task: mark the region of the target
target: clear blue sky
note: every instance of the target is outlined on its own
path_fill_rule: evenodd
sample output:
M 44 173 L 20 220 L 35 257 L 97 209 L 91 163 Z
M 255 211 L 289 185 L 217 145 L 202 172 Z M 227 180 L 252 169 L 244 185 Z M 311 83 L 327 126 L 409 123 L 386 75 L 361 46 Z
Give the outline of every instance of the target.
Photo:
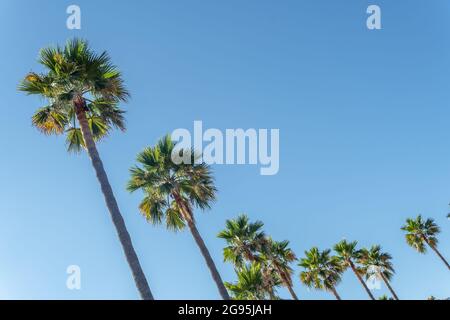
M 0 298 L 92 299 L 97 298 L 134 299 L 138 296 L 86 154 L 75 156 L 66 153 L 63 139 L 43 136 L 31 127 L 30 116 L 44 102 L 17 92 L 16 87 L 21 77 L 31 70 L 39 70 L 36 60 L 39 48 L 76 36 L 88 39 L 96 50 L 107 50 L 123 72 L 133 98 L 127 105 L 128 132 L 111 135 L 99 148 L 137 251 L 155 296 L 160 299 L 180 298 L 201 299 L 220 298 L 190 233 L 175 234 L 146 224 L 137 209 L 141 194 L 129 195 L 124 189 L 135 154 L 176 128 L 192 128 L 194 120 L 202 120 L 206 128 L 280 128 L 281 148 L 280 173 L 274 177 L 260 176 L 258 166 L 214 166 L 220 198 L 209 213 L 196 212 L 199 227 L 224 279 L 230 281 L 236 279 L 232 267 L 222 262 L 223 242 L 215 237 L 227 220 L 245 211 L 251 218 L 264 220 L 266 231 L 278 240 L 289 239 L 299 257 L 311 246 L 330 247 L 341 239 L 358 240 L 362 246 L 380 244 L 393 255 L 397 274 L 392 283 L 401 298 L 423 299 L 430 295 L 450 297 L 450 276 L 444 265 L 431 252 L 424 257 L 406 246 L 400 227 L 406 218 L 420 213 L 434 218 L 441 225 L 440 250 L 450 259 L 450 222 L 445 218 L 450 200 L 450 4 L 447 0 L 424 1 L 255 1 L 35 1 L 3 0 L 0 4 L 0 35 L 2 40 L 0 86 L 1 90 L 0 147 Z M 344 299 L 366 299 L 365 293 L 351 273 L 347 273 L 338 289 Z M 382 10 L 382 30 L 370 31 L 365 27 L 366 9 L 369 4 L 379 4 Z M 74 2 L 82 8 L 82 31 L 66 30 L 66 7 Z M 65 287 L 67 265 L 78 264 L 82 271 L 82 291 L 70 291 Z M 295 288 L 302 299 L 332 299 L 331 295 L 306 289 L 300 285 L 296 267 Z M 385 289 L 375 292 L 378 297 L 385 293 Z

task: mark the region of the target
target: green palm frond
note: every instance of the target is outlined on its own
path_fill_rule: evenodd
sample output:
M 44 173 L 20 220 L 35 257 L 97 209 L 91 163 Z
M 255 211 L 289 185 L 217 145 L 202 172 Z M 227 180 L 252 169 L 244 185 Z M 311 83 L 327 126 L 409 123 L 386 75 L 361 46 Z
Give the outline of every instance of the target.
M 110 128 L 106 122 L 101 118 L 97 116 L 90 116 L 87 118 L 89 127 L 90 128 L 95 141 L 98 141 L 107 136 L 109 132 Z
M 155 225 L 158 225 L 162 223 L 164 215 L 164 209 L 167 205 L 167 201 L 159 195 L 152 193 L 154 194 L 147 194 L 141 202 L 139 206 L 140 211 L 147 221 Z
M 59 92 L 59 88 L 55 87 L 55 78 L 50 75 L 40 75 L 32 72 L 25 76 L 25 77 L 18 86 L 18 90 L 24 92 L 29 95 L 40 95 L 46 98 L 53 98 L 57 96 Z
M 173 200 L 171 207 L 166 210 L 166 224 L 168 229 L 175 232 L 183 230 L 186 226 L 186 224 L 180 214 L 180 210 L 177 205 Z
M 85 143 L 82 134 L 81 129 L 77 128 L 71 128 L 66 131 L 66 142 L 67 150 L 70 152 L 78 153 L 82 151 L 85 147 Z
M 126 131 L 125 119 L 124 117 L 125 111 L 121 110 L 116 104 L 102 99 L 94 100 L 87 104 L 87 107 L 93 116 L 99 117 L 109 128 L 113 127 L 122 131 Z
M 51 107 L 45 107 L 37 110 L 35 114 L 32 117 L 32 123 L 38 130 L 47 135 L 56 135 L 63 134 L 66 126 L 68 122 L 67 116 L 65 114 L 58 111 Z

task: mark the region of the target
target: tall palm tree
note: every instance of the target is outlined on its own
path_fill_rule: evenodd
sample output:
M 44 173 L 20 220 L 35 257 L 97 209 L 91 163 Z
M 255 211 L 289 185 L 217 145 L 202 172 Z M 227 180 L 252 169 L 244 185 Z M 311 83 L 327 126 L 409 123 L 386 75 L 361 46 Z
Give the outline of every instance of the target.
M 45 74 L 29 73 L 19 85 L 19 89 L 31 95 L 38 95 L 44 98 L 48 104 L 36 111 L 32 118 L 32 123 L 43 133 L 49 135 L 66 135 L 67 150 L 78 152 L 84 148 L 89 155 L 102 191 L 103 195 L 135 282 L 140 294 L 143 299 L 154 299 L 141 267 L 123 218 L 121 214 L 102 162 L 96 147 L 96 142 L 102 139 L 114 128 L 125 130 L 123 111 L 118 107 L 118 103 L 127 101 L 129 94 L 126 89 L 120 72 L 112 63 L 109 55 L 105 52 L 98 54 L 91 50 L 86 41 L 76 39 L 68 41 L 65 47 L 50 47 L 40 50 L 39 62 L 45 69 Z
M 231 292 L 234 300 L 275 300 L 279 299 L 274 289 L 277 285 L 272 284 L 268 287 L 265 279 L 268 279 L 263 275 L 264 271 L 260 263 L 254 262 L 249 265 L 245 265 L 237 272 L 238 280 L 236 283 L 230 283 L 226 282 L 225 285 Z
M 352 270 L 367 293 L 372 300 L 375 300 L 375 298 L 367 286 L 363 279 L 361 275 L 361 270 L 354 263 L 359 259 L 360 253 L 356 248 L 357 244 L 357 241 L 349 242 L 342 240 L 334 246 L 334 250 L 336 253 L 343 267 L 348 268 L 348 266 Z
M 373 246 L 369 249 L 364 248 L 360 250 L 360 255 L 358 261 L 362 266 L 362 270 L 366 276 L 367 279 L 374 276 L 383 280 L 389 290 L 395 299 L 396 300 L 400 300 L 390 284 L 390 282 L 395 272 L 392 262 L 391 263 L 392 257 L 388 252 L 382 252 L 381 246 L 377 245 Z
M 291 295 L 294 300 L 298 300 L 298 297 L 295 292 L 293 288 L 293 284 L 292 279 L 293 270 L 290 266 L 291 263 L 297 260 L 297 259 L 294 253 L 289 247 L 289 241 L 284 241 L 278 242 L 273 240 L 269 238 L 266 245 L 263 248 L 263 261 L 276 271 L 283 285 L 287 288 Z
M 300 279 L 302 283 L 309 287 L 312 287 L 319 290 L 325 290 L 331 292 L 337 300 L 342 300 L 335 287 L 341 282 L 341 276 L 343 272 L 343 268 L 338 258 L 330 255 L 331 250 L 327 249 L 321 252 L 316 246 L 307 251 L 305 253 L 305 258 L 300 259 L 299 266 L 306 270 L 300 273 Z
M 414 219 L 408 218 L 405 225 L 401 229 L 406 232 L 405 236 L 407 244 L 416 250 L 420 253 L 426 253 L 426 245 L 428 245 L 438 256 L 450 270 L 450 265 L 443 256 L 438 250 L 437 247 L 438 241 L 437 236 L 440 232 L 439 226 L 430 218 L 424 221 L 420 215 Z
M 261 262 L 260 252 L 261 252 L 266 243 L 266 236 L 262 228 L 264 226 L 263 222 L 259 221 L 251 223 L 246 215 L 242 214 L 236 220 L 226 220 L 226 229 L 217 234 L 219 238 L 223 239 L 227 242 L 227 246 L 223 249 L 224 260 L 233 263 L 238 270 L 243 267 L 246 261 L 253 262 Z
M 176 164 L 172 159 L 172 155 L 177 150 L 169 135 L 158 142 L 156 146 L 147 148 L 137 156 L 138 165 L 130 169 L 131 177 L 127 189 L 131 192 L 142 190 L 145 196 L 138 208 L 150 223 L 159 224 L 164 220 L 168 229 L 175 231 L 181 230 L 188 226 L 204 258 L 214 280 L 223 299 L 229 300 L 230 298 L 215 264 L 196 226 L 193 208 L 208 209 L 216 197 L 216 190 L 210 167 L 203 163 L 197 164 L 200 156 L 191 150 L 179 150 L 184 155 L 188 154 L 191 162 Z

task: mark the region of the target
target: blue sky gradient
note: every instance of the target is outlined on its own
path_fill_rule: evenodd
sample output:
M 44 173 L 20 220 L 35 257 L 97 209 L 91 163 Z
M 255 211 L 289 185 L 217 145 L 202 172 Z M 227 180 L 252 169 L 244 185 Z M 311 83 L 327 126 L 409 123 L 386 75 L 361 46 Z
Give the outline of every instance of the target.
M 450 297 L 450 274 L 434 254 L 420 255 L 407 246 L 400 228 L 406 218 L 420 214 L 434 218 L 441 227 L 440 248 L 445 257 L 450 258 L 450 222 L 445 218 L 450 200 L 450 76 L 450 4 L 447 0 L 359 1 L 255 1 L 103 1 L 44 1 L 2 0 L 0 4 L 0 34 L 2 40 L 0 86 L 2 93 L 0 128 L 0 195 L 0 299 L 134 299 L 138 296 L 87 155 L 68 155 L 62 138 L 41 136 L 31 125 L 30 116 L 44 101 L 16 92 L 17 83 L 28 72 L 41 70 L 36 61 L 39 49 L 75 36 L 88 39 L 96 50 L 107 50 L 123 72 L 133 100 L 126 104 L 128 131 L 111 135 L 99 148 L 118 201 L 155 297 L 159 299 L 218 299 L 219 295 L 200 254 L 189 232 L 175 234 L 147 224 L 136 210 L 142 194 L 127 194 L 125 188 L 136 154 L 176 128 L 192 129 L 194 120 L 202 120 L 205 128 L 280 128 L 280 172 L 274 176 L 260 176 L 258 166 L 213 166 L 219 191 L 218 201 L 209 212 L 196 212 L 198 226 L 225 281 L 234 281 L 235 275 L 232 266 L 222 262 L 223 241 L 215 237 L 227 220 L 243 213 L 265 222 L 265 230 L 276 240 L 288 239 L 298 256 L 311 247 L 327 248 L 344 238 L 359 241 L 361 246 L 379 244 L 393 255 L 397 273 L 392 283 L 400 298 L 423 299 L 430 295 Z M 366 295 L 353 274 L 347 272 L 338 290 L 344 299 L 367 299 Z M 66 29 L 66 6 L 76 3 L 82 8 L 82 31 Z M 73 264 L 80 265 L 82 274 L 82 291 L 71 291 L 66 288 L 66 267 Z M 382 9 L 382 30 L 370 31 L 366 28 L 366 7 L 377 3 Z M 300 299 L 332 299 L 331 294 L 308 290 L 300 285 L 296 266 L 295 287 Z M 388 293 L 384 288 L 375 292 L 376 297 Z M 280 290 L 282 297 L 289 298 L 287 292 Z

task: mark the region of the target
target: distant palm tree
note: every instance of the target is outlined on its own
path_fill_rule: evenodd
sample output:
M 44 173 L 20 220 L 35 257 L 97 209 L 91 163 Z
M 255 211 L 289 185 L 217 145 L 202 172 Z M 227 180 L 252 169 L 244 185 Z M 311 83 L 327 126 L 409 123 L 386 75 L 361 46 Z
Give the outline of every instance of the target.
M 180 154 L 187 155 L 190 163 L 183 163 L 177 164 L 172 159 L 172 153 L 177 152 L 170 136 L 166 136 L 158 142 L 156 146 L 147 148 L 137 156 L 137 161 L 140 166 L 136 166 L 130 169 L 131 177 L 127 189 L 131 192 L 141 189 L 145 195 L 139 207 L 141 212 L 150 223 L 157 225 L 164 221 L 168 229 L 175 231 L 181 230 L 188 226 L 205 260 L 222 298 L 226 300 L 230 298 L 215 264 L 197 228 L 194 216 L 193 207 L 197 207 L 201 209 L 208 209 L 216 197 L 216 189 L 210 167 L 203 163 L 196 164 L 201 157 L 192 150 L 179 150 Z
M 260 264 L 255 262 L 247 266 L 246 264 L 243 268 L 238 271 L 238 281 L 235 283 L 225 283 L 225 285 L 232 294 L 234 300 L 274 300 L 279 299 L 273 289 L 276 286 L 272 286 L 268 291 L 267 285 L 264 280 L 268 278 L 263 275 L 263 270 Z
M 260 220 L 253 223 L 249 222 L 249 218 L 245 215 L 240 215 L 236 220 L 226 220 L 226 229 L 217 234 L 219 238 L 226 240 L 227 244 L 223 251 L 224 260 L 233 263 L 237 268 L 241 268 L 245 265 L 245 261 L 254 262 L 261 262 L 260 253 L 266 242 L 266 237 L 264 231 L 262 231 L 263 224 Z
M 284 241 L 278 242 L 273 240 L 269 238 L 266 245 L 263 248 L 263 262 L 276 271 L 283 285 L 287 288 L 291 295 L 294 300 L 298 300 L 298 297 L 295 292 L 293 288 L 293 284 L 292 279 L 293 270 L 290 266 L 291 263 L 297 260 L 297 259 L 294 253 L 289 247 L 289 241 Z
M 45 69 L 45 73 L 39 74 L 33 72 L 28 74 L 19 86 L 19 90 L 30 94 L 42 96 L 48 104 L 36 111 L 32 118 L 33 125 L 46 135 L 65 135 L 68 151 L 79 152 L 84 148 L 89 155 L 102 191 L 104 198 L 140 295 L 144 299 L 154 299 L 141 267 L 123 218 L 121 214 L 95 143 L 106 136 L 114 128 L 125 130 L 124 113 L 118 106 L 119 102 L 127 101 L 129 95 L 119 71 L 112 63 L 108 54 L 104 52 L 99 55 L 90 49 L 86 41 L 75 39 L 67 42 L 65 47 L 50 47 L 40 50 L 39 62 Z
M 426 253 L 426 244 L 433 250 L 444 263 L 450 270 L 450 265 L 443 256 L 438 250 L 437 247 L 438 241 L 437 236 L 440 232 L 439 226 L 431 218 L 424 221 L 423 220 L 421 215 L 413 219 L 408 218 L 405 225 L 401 229 L 406 232 L 405 238 L 408 245 L 415 249 L 420 253 Z
M 362 269 L 367 279 L 374 276 L 382 279 L 395 299 L 396 300 L 400 300 L 390 284 L 390 282 L 395 272 L 392 262 L 392 256 L 388 253 L 381 251 L 381 247 L 378 245 L 375 246 L 372 246 L 369 250 L 364 248 L 360 250 L 360 256 L 358 262 L 362 265 Z
M 331 250 L 327 249 L 321 252 L 316 246 L 307 251 L 305 253 L 305 258 L 300 259 L 299 266 L 306 270 L 300 273 L 300 279 L 302 283 L 309 287 L 312 287 L 319 290 L 325 290 L 331 292 L 337 300 L 342 300 L 335 287 L 341 282 L 341 276 L 343 272 L 343 268 L 338 258 L 330 255 Z
M 376 300 L 375 299 L 371 292 L 362 278 L 361 274 L 361 270 L 355 265 L 355 261 L 359 260 L 360 252 L 356 249 L 357 241 L 349 242 L 343 240 L 334 246 L 334 250 L 337 254 L 337 256 L 344 267 L 346 268 L 350 267 L 369 296 L 372 300 Z

